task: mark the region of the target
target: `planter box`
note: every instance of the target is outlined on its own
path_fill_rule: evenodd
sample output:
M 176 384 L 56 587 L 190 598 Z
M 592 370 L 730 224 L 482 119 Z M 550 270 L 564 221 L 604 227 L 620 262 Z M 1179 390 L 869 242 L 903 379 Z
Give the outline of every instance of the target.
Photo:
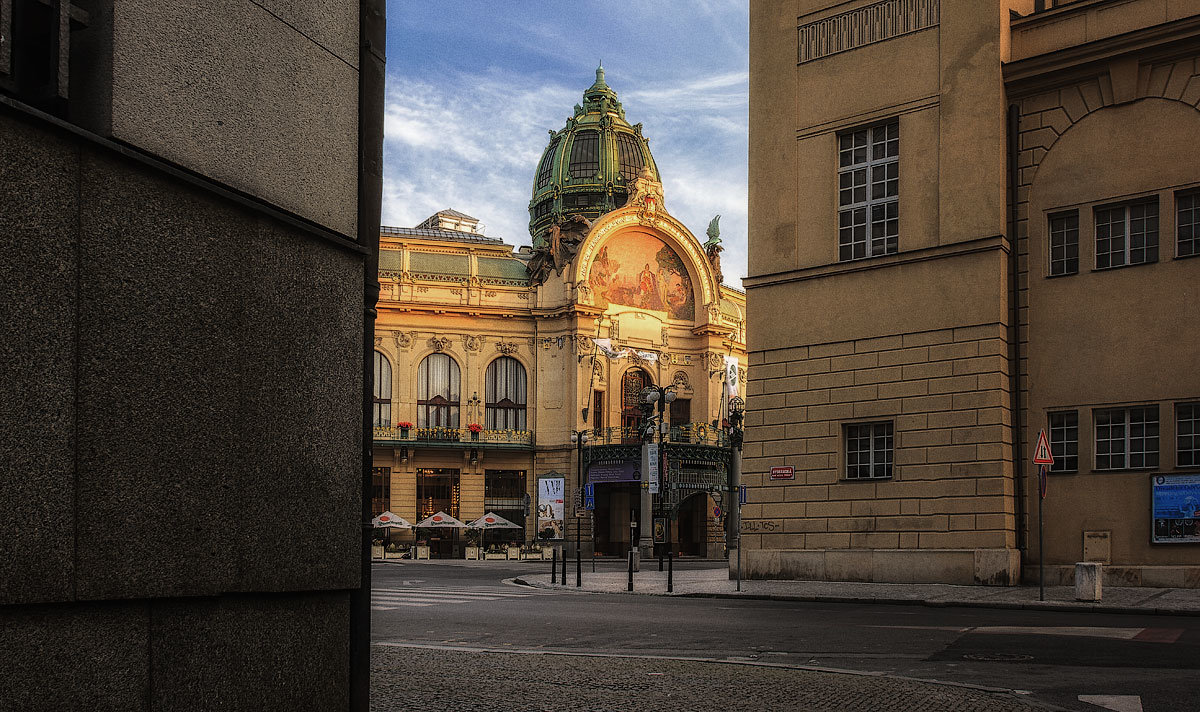
M 511 558 L 507 553 L 485 553 L 485 560 L 505 560 Z
M 416 551 L 415 559 L 430 559 L 430 547 L 427 545 L 419 545 L 415 547 Z
M 383 558 L 383 547 L 378 545 L 372 545 L 371 550 L 371 558 Z
M 464 558 L 468 560 L 480 560 L 480 548 L 472 546 L 465 547 L 465 553 Z
M 511 546 L 507 548 L 507 560 L 520 560 L 520 547 Z

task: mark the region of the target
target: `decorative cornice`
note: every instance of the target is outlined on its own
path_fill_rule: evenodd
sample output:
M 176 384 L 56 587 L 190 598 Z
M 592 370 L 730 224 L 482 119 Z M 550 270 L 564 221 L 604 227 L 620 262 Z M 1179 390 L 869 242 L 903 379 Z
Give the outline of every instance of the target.
M 884 0 L 876 3 L 799 25 L 797 29 L 798 48 L 797 61 L 800 64 L 933 27 L 939 23 L 939 0 Z

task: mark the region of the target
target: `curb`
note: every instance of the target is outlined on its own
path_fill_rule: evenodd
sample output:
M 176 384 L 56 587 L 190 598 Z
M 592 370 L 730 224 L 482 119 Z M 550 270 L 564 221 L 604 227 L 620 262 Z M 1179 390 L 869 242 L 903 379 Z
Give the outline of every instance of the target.
M 795 602 L 868 604 L 918 606 L 937 608 L 959 607 L 1010 610 L 1028 610 L 1103 613 L 1108 614 L 1200 617 L 1200 610 L 1194 609 L 1141 608 L 1133 606 L 1098 606 L 1069 602 L 1041 601 L 1010 601 L 942 600 L 816 595 L 763 594 L 708 592 L 672 593 L 645 591 L 601 591 L 533 582 L 518 577 L 511 580 L 514 584 L 540 589 L 573 592 L 628 594 L 674 598 L 740 599 Z

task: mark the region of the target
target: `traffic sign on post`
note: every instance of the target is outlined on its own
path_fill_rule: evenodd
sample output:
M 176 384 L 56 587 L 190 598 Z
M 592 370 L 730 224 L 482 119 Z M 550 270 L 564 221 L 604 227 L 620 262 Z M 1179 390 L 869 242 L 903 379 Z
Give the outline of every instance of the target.
M 744 506 L 747 502 L 747 485 L 739 485 L 739 504 Z
M 1038 439 L 1034 451 L 1033 463 L 1036 465 L 1053 465 L 1054 460 L 1045 431 L 1044 429 L 1039 431 Z

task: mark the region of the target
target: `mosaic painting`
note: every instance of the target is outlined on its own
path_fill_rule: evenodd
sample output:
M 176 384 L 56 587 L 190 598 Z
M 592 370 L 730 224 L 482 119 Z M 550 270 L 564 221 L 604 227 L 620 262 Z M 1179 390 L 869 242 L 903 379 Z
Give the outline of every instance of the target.
M 647 234 L 632 233 L 619 235 L 606 242 L 592 263 L 589 276 L 589 284 L 598 303 L 602 305 L 617 304 L 665 312 L 673 319 L 694 320 L 695 312 L 692 284 L 687 270 L 680 256 L 662 241 Z

